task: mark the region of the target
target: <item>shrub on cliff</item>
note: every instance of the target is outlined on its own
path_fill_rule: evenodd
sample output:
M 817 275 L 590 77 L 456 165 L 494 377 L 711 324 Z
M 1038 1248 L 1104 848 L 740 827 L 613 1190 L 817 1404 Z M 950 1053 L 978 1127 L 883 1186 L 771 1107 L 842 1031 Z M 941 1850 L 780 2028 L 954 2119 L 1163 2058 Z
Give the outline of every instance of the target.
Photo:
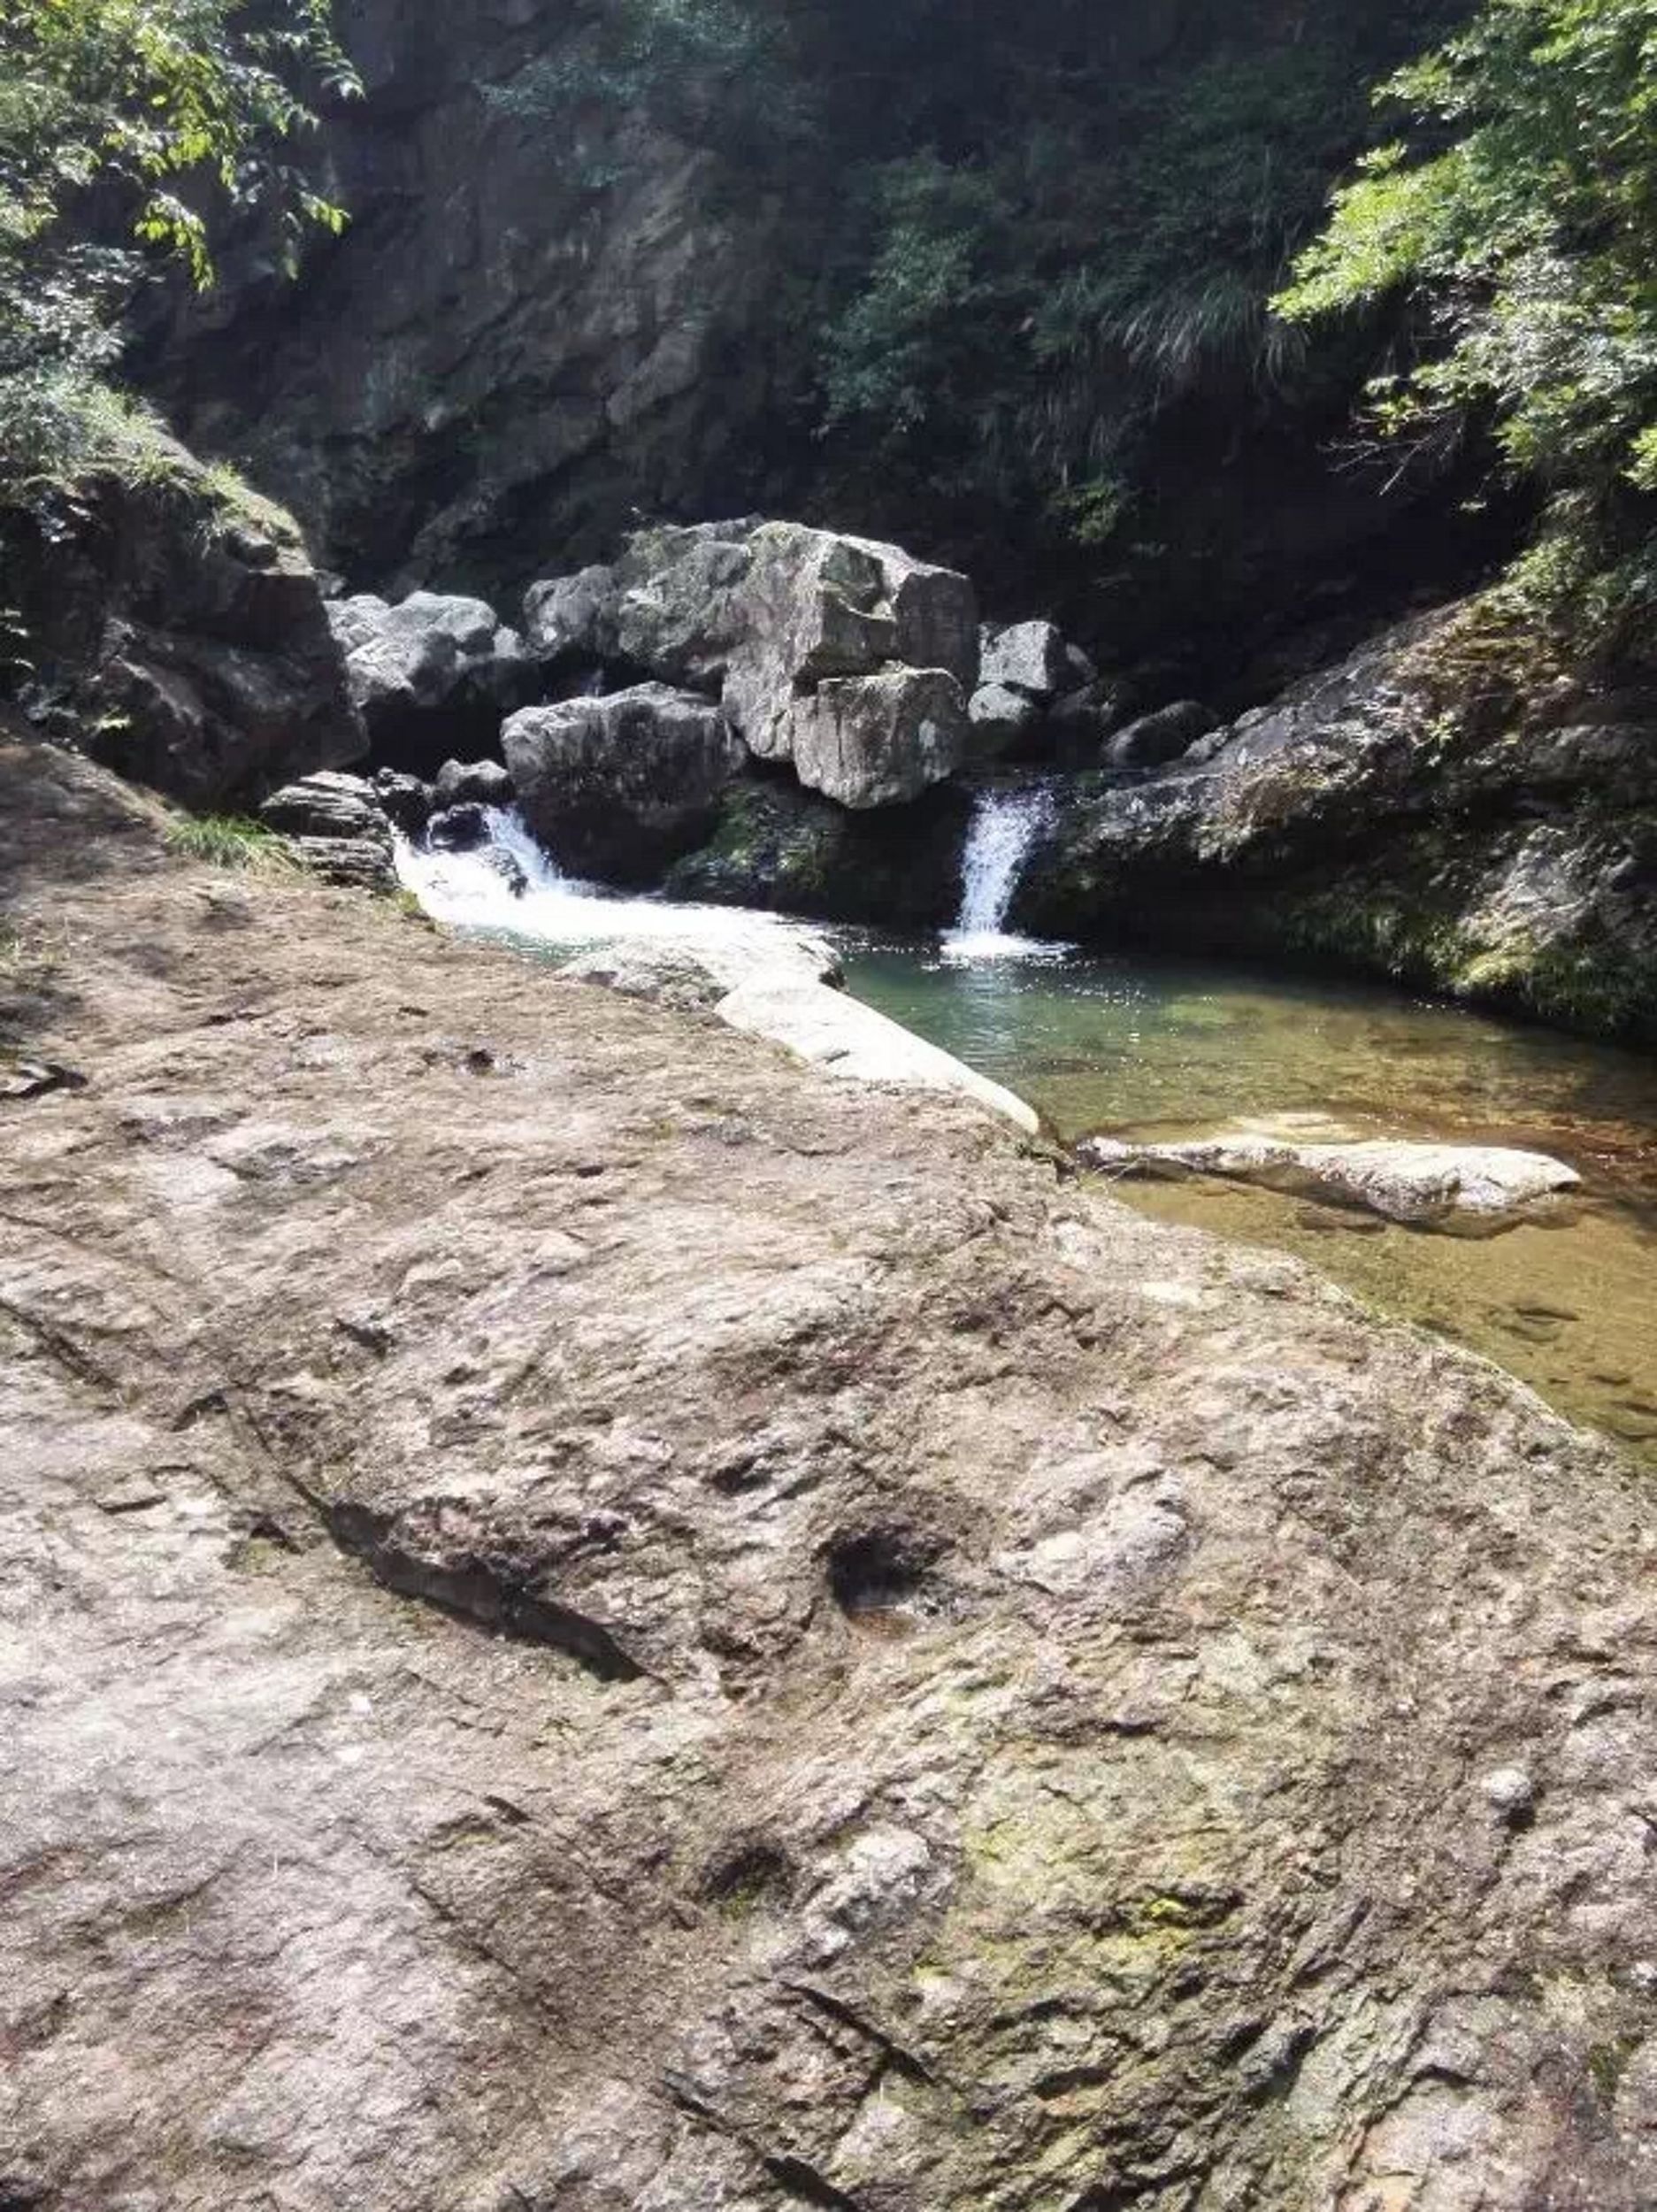
M 1369 386 L 1368 423 L 1408 461 L 1490 424 L 1504 467 L 1542 488 L 1548 517 L 1543 540 L 1513 580 L 1519 591 L 1592 635 L 1612 636 L 1657 595 L 1657 0 L 1489 0 L 1470 27 L 1385 85 L 1380 97 L 1405 116 L 1405 134 L 1373 155 L 1336 197 L 1327 229 L 1302 256 L 1277 310 L 1301 326 L 1406 297 L 1420 308 L 1415 350 Z
M 356 81 L 330 30 L 328 0 L 14 0 L 0 12 L 0 500 L 26 503 L 91 449 L 103 459 L 97 382 L 119 353 L 120 316 L 134 287 L 156 263 L 182 263 L 198 286 L 211 280 L 211 224 L 226 211 L 257 211 L 284 265 L 292 267 L 307 229 L 340 227 L 342 212 L 313 188 L 291 154 L 315 119 L 310 102 L 320 91 L 348 92 Z

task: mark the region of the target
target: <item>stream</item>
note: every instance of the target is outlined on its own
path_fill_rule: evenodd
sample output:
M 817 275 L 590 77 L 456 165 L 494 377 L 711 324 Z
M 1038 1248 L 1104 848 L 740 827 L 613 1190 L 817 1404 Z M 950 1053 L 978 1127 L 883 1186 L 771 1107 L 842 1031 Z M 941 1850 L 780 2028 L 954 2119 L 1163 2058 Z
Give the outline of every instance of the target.
M 1120 1179 L 1114 1194 L 1146 1214 L 1298 1254 L 1384 1314 L 1427 1326 L 1500 1363 L 1569 1416 L 1602 1430 L 1657 1467 L 1657 1065 L 1645 1057 L 1378 987 L 1184 961 L 1121 958 L 1009 935 L 1006 923 L 1021 868 L 1041 827 L 1042 795 L 1029 791 L 986 798 L 970 841 L 958 927 L 941 940 L 894 942 L 857 932 L 835 932 L 852 993 L 1032 1103 L 1063 1141 L 1094 1133 L 1150 1141 L 1195 1135 L 1245 1122 L 1307 1133 L 1511 1145 L 1555 1155 L 1582 1173 L 1584 1187 L 1549 1217 L 1478 1238 L 1407 1229 L 1371 1215 L 1221 1179 Z M 400 849 L 399 871 L 428 911 L 448 924 L 552 953 L 625 937 L 727 945 L 794 926 L 771 915 L 622 896 L 564 879 L 510 811 L 492 817 L 493 846 L 467 855 Z

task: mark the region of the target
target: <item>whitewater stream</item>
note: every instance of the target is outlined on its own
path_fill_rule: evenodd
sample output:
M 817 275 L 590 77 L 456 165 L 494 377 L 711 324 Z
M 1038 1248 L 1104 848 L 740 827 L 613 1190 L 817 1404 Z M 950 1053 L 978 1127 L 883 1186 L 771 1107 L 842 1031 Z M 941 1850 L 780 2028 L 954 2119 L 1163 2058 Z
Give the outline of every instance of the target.
M 1246 1121 L 1385 1136 L 1513 1145 L 1557 1155 L 1584 1175 L 1584 1193 L 1550 1217 L 1478 1240 L 1421 1232 L 1239 1183 L 1125 1179 L 1113 1189 L 1142 1212 L 1300 1254 L 1383 1312 L 1428 1326 L 1498 1361 L 1572 1417 L 1595 1425 L 1657 1465 L 1657 1068 L 1648 1058 L 1367 985 L 1315 980 L 1210 963 L 1132 959 L 1018 937 L 1007 929 L 1018 879 L 1046 819 L 1039 787 L 986 794 L 969 839 L 958 924 L 940 940 L 886 941 L 861 932 L 837 932 L 849 989 L 876 1008 L 1032 1102 L 1063 1141 L 1098 1132 L 1144 1141 L 1193 1136 Z M 510 811 L 491 817 L 492 846 L 468 855 L 399 849 L 401 879 L 440 921 L 552 954 L 624 938 L 752 947 L 756 930 L 786 935 L 799 926 L 768 914 L 618 895 L 564 878 Z

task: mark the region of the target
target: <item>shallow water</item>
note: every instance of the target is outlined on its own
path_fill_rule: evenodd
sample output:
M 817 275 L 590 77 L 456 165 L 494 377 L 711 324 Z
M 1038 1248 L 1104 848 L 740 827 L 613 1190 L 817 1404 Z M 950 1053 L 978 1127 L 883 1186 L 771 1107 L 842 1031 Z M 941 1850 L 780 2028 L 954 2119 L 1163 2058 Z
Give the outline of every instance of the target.
M 1095 1132 L 1139 1139 L 1177 1138 L 1251 1120 L 1277 1125 L 1286 1116 L 1328 1117 L 1354 1136 L 1434 1137 L 1518 1145 L 1559 1156 L 1584 1176 L 1584 1191 L 1548 1222 L 1476 1240 L 1408 1230 L 1369 1216 L 1217 1180 L 1123 1180 L 1117 1194 L 1146 1213 L 1296 1252 L 1385 1311 L 1431 1327 L 1501 1363 L 1573 1417 L 1596 1425 L 1657 1465 L 1657 1064 L 1648 1058 L 1369 987 L 1289 979 L 1208 964 L 1116 960 L 1004 943 L 997 958 L 965 960 L 938 949 L 863 943 L 850 951 L 848 979 L 857 995 L 1030 1100 L 1066 1141 Z

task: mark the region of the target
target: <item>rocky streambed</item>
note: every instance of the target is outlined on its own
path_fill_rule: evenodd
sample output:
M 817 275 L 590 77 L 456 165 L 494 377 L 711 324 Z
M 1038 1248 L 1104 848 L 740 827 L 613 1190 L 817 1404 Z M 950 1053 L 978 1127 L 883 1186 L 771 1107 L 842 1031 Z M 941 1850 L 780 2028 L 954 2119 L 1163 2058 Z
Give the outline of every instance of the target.
M 14 741 L 0 745 L 7 1034 L 65 1079 L 0 1100 L 0 1416 L 9 1571 L 0 1599 L 7 1750 L 0 2196 L 19 2206 L 586 2212 L 1157 2207 L 1627 2208 L 1650 2201 L 1657 2094 L 1649 1517 L 1643 1482 L 1484 1362 L 1373 1323 L 1312 1271 L 1142 1220 L 970 1103 L 856 1089 L 714 1022 L 596 991 L 314 882 L 225 873 L 167 856 L 156 816 L 81 764 Z

